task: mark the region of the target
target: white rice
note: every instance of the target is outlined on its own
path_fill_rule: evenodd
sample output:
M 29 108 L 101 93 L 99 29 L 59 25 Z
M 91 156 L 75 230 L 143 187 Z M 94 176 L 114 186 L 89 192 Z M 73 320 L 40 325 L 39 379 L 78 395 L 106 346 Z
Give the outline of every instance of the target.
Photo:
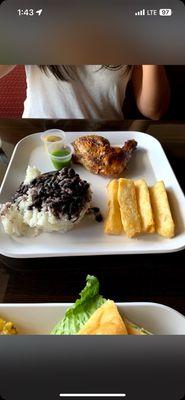
M 0 207 L 0 219 L 4 229 L 5 233 L 11 236 L 36 236 L 38 233 L 38 229 L 34 228 L 31 229 L 23 220 L 23 216 L 19 211 L 16 204 L 8 203 L 5 204 Z
M 38 235 L 41 231 L 46 232 L 60 231 L 60 232 L 64 233 L 72 229 L 76 224 L 80 222 L 91 205 L 90 202 L 85 205 L 78 218 L 74 220 L 68 220 L 66 215 L 60 219 L 56 218 L 54 214 L 50 210 L 46 211 L 44 208 L 40 211 L 34 207 L 31 211 L 27 208 L 32 204 L 32 197 L 28 190 L 28 196 L 23 197 L 20 202 L 20 198 L 14 203 L 6 203 L 0 206 L 0 220 L 3 226 L 5 233 L 11 236 L 34 236 Z M 36 167 L 32 167 L 28 166 L 24 182 L 25 184 L 29 184 L 32 180 L 39 176 L 41 173 Z
M 39 212 L 35 207 L 31 210 L 28 209 L 28 207 L 31 203 L 31 196 L 28 196 L 26 200 L 22 200 L 19 204 L 20 213 L 22 214 L 23 222 L 31 228 L 36 228 L 45 232 L 59 231 L 64 233 L 72 229 L 74 226 L 76 224 L 81 220 L 89 208 L 91 203 L 87 203 L 76 220 L 68 220 L 66 216 L 63 217 L 59 219 L 55 217 L 51 210 L 45 211 L 47 210 L 43 209 Z
M 41 172 L 35 167 L 36 166 L 32 167 L 28 165 L 26 172 L 24 183 L 24 184 L 28 184 L 34 179 L 41 175 Z

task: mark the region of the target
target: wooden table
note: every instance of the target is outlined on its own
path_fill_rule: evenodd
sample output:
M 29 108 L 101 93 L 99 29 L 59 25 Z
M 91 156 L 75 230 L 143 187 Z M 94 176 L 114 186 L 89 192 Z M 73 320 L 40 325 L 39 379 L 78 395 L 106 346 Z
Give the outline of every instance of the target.
M 177 253 L 157 255 L 108 256 L 62 258 L 31 260 L 15 260 L 0 256 L 0 301 L 12 303 L 19 302 L 60 302 L 73 301 L 77 298 L 79 291 L 83 288 L 87 274 L 95 274 L 99 278 L 101 286 L 101 292 L 105 297 L 114 299 L 116 301 L 150 301 L 159 302 L 170 306 L 185 314 L 185 250 Z M 0 136 L 3 141 L 4 148 L 10 153 L 18 140 L 29 134 L 56 127 L 69 131 L 126 130 L 141 130 L 151 134 L 159 139 L 182 187 L 185 192 L 185 123 L 154 122 L 144 121 L 122 121 L 118 122 L 100 121 L 68 120 L 53 121 L 49 120 L 0 120 Z

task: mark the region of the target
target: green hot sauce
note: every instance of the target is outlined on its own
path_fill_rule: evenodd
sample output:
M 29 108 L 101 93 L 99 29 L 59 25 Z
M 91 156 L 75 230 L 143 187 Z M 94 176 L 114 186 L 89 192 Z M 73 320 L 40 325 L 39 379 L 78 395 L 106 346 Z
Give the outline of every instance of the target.
M 71 154 L 70 150 L 66 149 L 62 149 L 60 150 L 56 150 L 50 153 L 51 160 L 55 168 L 58 170 L 62 169 L 64 167 L 68 167 L 70 165 L 71 159 Z M 54 158 L 57 157 L 59 158 Z

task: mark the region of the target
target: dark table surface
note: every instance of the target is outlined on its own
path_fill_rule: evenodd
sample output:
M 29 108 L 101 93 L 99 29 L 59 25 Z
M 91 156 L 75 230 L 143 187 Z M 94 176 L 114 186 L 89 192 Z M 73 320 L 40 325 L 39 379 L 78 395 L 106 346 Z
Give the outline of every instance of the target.
M 176 253 L 153 255 L 105 256 L 41 259 L 36 260 L 31 259 L 17 260 L 0 256 L 0 302 L 12 303 L 23 302 L 73 302 L 84 285 L 86 274 L 94 274 L 99 278 L 103 295 L 116 301 L 152 301 L 162 303 L 170 306 L 185 314 L 185 251 Z M 185 192 L 185 123 L 179 122 L 121 121 L 108 121 L 62 120 L 58 121 L 46 120 L 0 120 L 0 136 L 3 141 L 3 147 L 9 157 L 14 146 L 21 138 L 29 134 L 56 127 L 69 131 L 94 131 L 139 130 L 150 134 L 159 139 L 173 168 L 183 190 Z M 0 163 L 0 179 L 2 179 L 6 168 Z

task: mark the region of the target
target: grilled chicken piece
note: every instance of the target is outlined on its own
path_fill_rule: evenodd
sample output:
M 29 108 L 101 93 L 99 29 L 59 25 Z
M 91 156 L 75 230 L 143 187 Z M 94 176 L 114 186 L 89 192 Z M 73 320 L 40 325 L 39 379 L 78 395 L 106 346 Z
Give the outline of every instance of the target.
M 125 143 L 123 147 L 111 147 L 110 142 L 105 138 L 100 136 L 94 135 L 89 135 L 80 137 L 74 140 L 72 144 L 74 148 L 73 160 L 75 163 L 79 163 L 83 165 L 86 169 L 95 174 L 99 174 L 104 176 L 111 177 L 111 176 L 115 177 L 120 175 L 126 167 L 131 157 L 133 152 L 137 146 L 137 142 L 134 140 L 129 140 Z

